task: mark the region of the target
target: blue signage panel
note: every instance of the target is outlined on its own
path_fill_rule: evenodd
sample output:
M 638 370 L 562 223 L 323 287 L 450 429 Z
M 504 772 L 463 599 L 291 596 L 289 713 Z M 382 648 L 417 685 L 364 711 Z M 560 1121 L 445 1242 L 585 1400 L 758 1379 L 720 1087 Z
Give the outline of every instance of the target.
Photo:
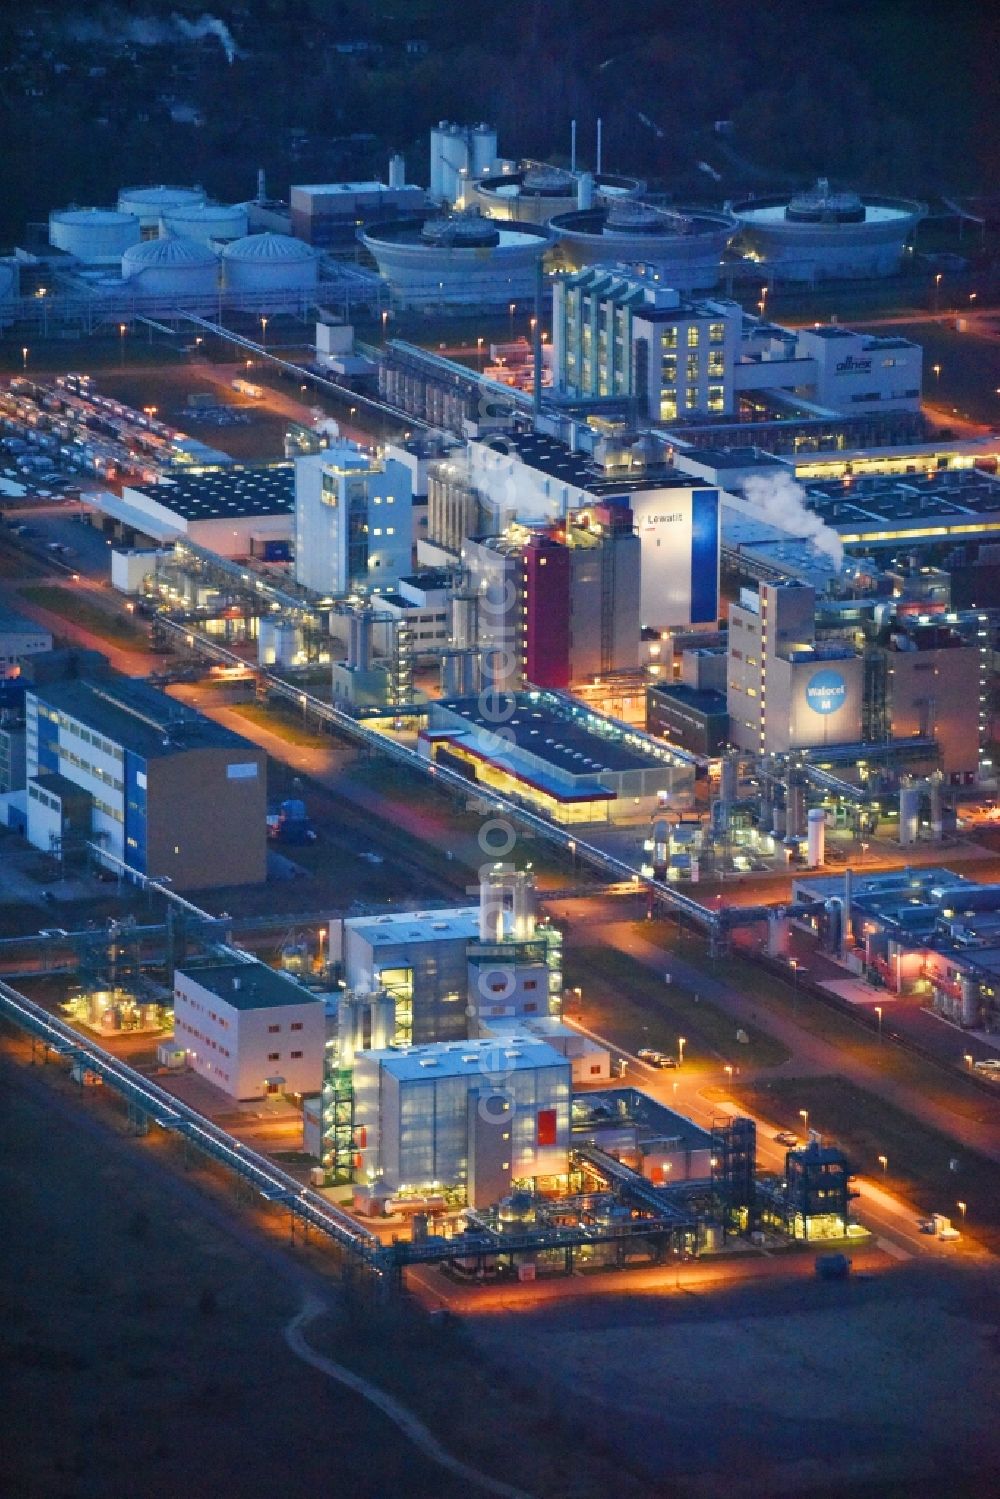
M 824 715 L 835 713 L 845 702 L 847 691 L 847 685 L 843 676 L 837 671 L 828 668 L 815 673 L 810 679 L 805 689 L 807 705 L 815 712 Z
M 718 585 L 719 553 L 719 495 L 717 490 L 695 490 L 692 496 L 691 561 L 691 598 L 690 619 L 692 623 L 717 623 L 719 610 Z

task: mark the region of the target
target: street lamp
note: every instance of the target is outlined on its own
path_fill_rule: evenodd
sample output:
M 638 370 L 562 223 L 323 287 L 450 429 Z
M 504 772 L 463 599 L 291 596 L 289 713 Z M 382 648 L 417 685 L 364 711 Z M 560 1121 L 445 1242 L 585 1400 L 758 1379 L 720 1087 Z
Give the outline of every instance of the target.
M 962 1216 L 963 1222 L 965 1221 L 967 1214 L 967 1204 L 963 1201 L 958 1201 L 956 1205 Z
M 483 356 L 482 352 L 483 348 L 484 340 L 483 336 L 477 336 L 477 359 L 479 371 L 482 372 L 483 364 Z
M 877 1159 L 883 1170 L 883 1174 L 887 1173 L 888 1159 L 885 1154 L 880 1154 Z
M 266 351 L 266 332 L 268 321 L 268 317 L 265 315 L 261 315 L 260 319 L 262 330 L 262 346 Z
M 863 841 L 860 845 L 861 857 L 860 863 L 863 864 L 865 856 L 869 848 L 869 844 Z
M 22 355 L 22 366 L 26 371 L 28 361 L 29 349 L 27 346 L 23 346 L 21 351 Z
M 941 366 L 939 363 L 935 363 L 932 367 L 933 372 L 935 375 L 937 380 L 939 381 L 941 370 Z
M 682 1067 L 684 1058 L 684 1047 L 686 1043 L 686 1038 L 682 1037 L 678 1037 L 678 1065 Z
M 808 1134 L 808 1123 L 809 1111 L 806 1109 L 800 1109 L 799 1114 L 803 1121 L 803 1128 L 805 1133 Z
M 724 1070 L 730 1082 L 732 1081 L 733 1073 L 733 1068 L 732 1064 L 724 1064 Z
M 973 1065 L 974 1059 L 972 1054 L 966 1053 L 963 1059 L 968 1068 L 972 1069 Z
M 875 1013 L 877 1017 L 878 1027 L 878 1043 L 881 1044 L 882 1040 L 882 1024 L 883 1010 L 882 1006 L 875 1006 Z
M 509 308 L 510 340 L 513 341 L 514 333 L 514 316 L 516 307 L 516 303 L 512 301 L 509 304 Z
M 384 309 L 381 314 L 382 332 L 382 339 L 385 343 L 387 325 L 389 314 L 388 310 Z
M 120 344 L 120 363 L 123 368 L 124 365 L 124 341 L 127 330 L 127 326 L 124 322 L 119 324 Z

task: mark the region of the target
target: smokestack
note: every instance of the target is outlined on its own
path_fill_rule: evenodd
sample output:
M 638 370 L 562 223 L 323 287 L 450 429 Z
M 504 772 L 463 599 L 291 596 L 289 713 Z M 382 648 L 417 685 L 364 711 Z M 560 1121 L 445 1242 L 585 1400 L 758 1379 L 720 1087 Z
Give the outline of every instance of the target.
M 261 204 L 266 203 L 266 185 L 265 170 L 262 166 L 257 173 L 257 186 L 256 203 Z
M 535 294 L 533 340 L 533 412 L 536 420 L 541 412 L 542 384 L 542 353 L 541 326 L 543 283 L 543 274 L 542 259 L 539 255 L 536 262 Z
M 596 148 L 596 174 L 600 175 L 602 168 L 602 119 L 598 116 L 597 123 Z
M 571 172 L 576 172 L 576 147 L 577 125 L 576 119 L 571 120 L 571 162 L 570 166 Z

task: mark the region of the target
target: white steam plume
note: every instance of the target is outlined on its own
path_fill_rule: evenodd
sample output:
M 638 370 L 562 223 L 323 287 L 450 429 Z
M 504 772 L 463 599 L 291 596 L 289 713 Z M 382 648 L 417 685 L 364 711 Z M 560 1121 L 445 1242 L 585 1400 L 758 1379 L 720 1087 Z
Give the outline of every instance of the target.
M 744 485 L 744 493 L 748 502 L 763 520 L 798 538 L 806 538 L 831 559 L 838 571 L 843 565 L 843 545 L 838 533 L 806 506 L 803 489 L 789 475 L 779 474 L 774 476 L 757 476 L 749 478 Z
M 107 21 L 98 17 L 74 16 L 66 23 L 69 34 L 79 41 L 91 43 L 125 41 L 138 46 L 149 47 L 175 44 L 180 40 L 197 41 L 213 36 L 217 38 L 230 64 L 241 54 L 225 22 L 205 12 L 194 22 L 173 12 L 168 22 L 151 17 L 136 17 L 112 12 Z
M 224 50 L 228 63 L 232 64 L 239 52 L 230 31 L 223 21 L 204 12 L 197 21 L 191 22 L 175 13 L 171 17 L 173 23 L 182 35 L 189 40 L 200 40 L 210 36 L 216 36 Z
M 339 425 L 335 420 L 324 415 L 321 408 L 313 407 L 310 412 L 313 418 L 312 427 L 313 431 L 320 435 L 327 437 L 331 442 L 339 439 L 341 434 Z

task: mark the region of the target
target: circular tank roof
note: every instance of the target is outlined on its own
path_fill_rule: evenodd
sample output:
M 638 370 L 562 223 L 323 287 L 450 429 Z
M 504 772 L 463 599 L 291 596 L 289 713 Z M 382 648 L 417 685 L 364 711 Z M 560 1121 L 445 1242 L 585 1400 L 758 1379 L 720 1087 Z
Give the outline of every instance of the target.
M 136 224 L 138 221 L 135 215 L 115 210 L 88 207 L 54 211 L 51 215 L 52 221 L 62 224 L 83 225 L 117 225 L 124 226 Z
M 523 176 L 521 184 L 522 191 L 542 195 L 560 195 L 576 192 L 576 180 L 571 174 L 554 167 L 541 166 L 528 169 Z
M 181 267 L 185 266 L 198 267 L 216 264 L 216 254 L 203 243 L 181 236 L 168 235 L 164 237 L 144 241 L 125 250 L 123 256 L 123 264 L 140 267 L 163 266 Z
M 277 233 L 265 232 L 241 237 L 225 247 L 222 253 L 228 259 L 276 262 L 303 261 L 315 259 L 314 250 L 299 239 Z
M 795 195 L 789 201 L 785 210 L 786 217 L 792 221 L 824 223 L 851 223 L 864 222 L 866 215 L 865 206 L 859 194 L 852 191 L 832 192 L 827 179 L 820 179 L 814 188 Z
M 489 220 L 478 214 L 469 214 L 425 221 L 421 229 L 421 239 L 428 244 L 464 248 L 494 247 L 500 243 L 500 230 Z
M 182 220 L 194 222 L 211 221 L 229 214 L 247 213 L 247 204 L 230 205 L 226 204 L 192 203 L 181 205 L 170 211 L 169 218 L 177 220 Z
M 165 185 L 152 186 L 124 189 L 119 192 L 119 202 L 126 201 L 143 205 L 151 209 L 159 207 L 169 207 L 200 203 L 205 199 L 204 190 L 197 188 L 173 187 Z

